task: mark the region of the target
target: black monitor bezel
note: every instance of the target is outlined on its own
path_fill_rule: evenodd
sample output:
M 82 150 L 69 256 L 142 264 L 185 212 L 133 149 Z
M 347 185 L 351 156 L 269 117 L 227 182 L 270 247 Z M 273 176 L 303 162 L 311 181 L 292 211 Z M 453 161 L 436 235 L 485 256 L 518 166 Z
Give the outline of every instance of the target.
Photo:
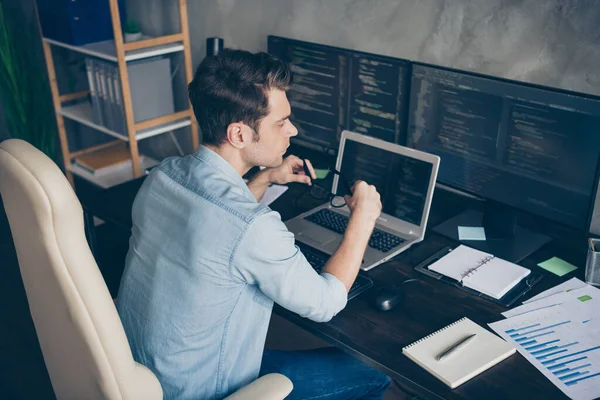
M 600 178 L 600 151 L 599 151 L 594 179 L 591 190 L 592 190 L 590 203 L 588 207 L 585 227 L 577 227 L 560 222 L 546 216 L 540 215 L 530 210 L 525 210 L 493 199 L 476 192 L 468 190 L 458 186 L 439 181 L 439 175 L 438 180 L 439 184 L 459 193 L 499 204 L 515 210 L 542 218 L 578 231 L 584 230 L 588 232 L 593 214 L 594 205 Z M 428 63 L 412 61 L 412 66 L 421 66 L 444 71 L 467 75 L 477 78 L 482 78 L 500 82 L 546 91 L 600 102 L 600 96 L 557 88 L 526 82 L 514 80 L 476 72 L 462 70 Z M 405 146 L 411 147 L 408 142 L 408 114 L 410 110 L 410 100 L 411 96 L 407 105 L 407 114 L 405 134 Z M 411 67 L 410 85 L 412 91 L 413 68 Z M 440 168 L 442 168 L 443 160 L 440 164 Z

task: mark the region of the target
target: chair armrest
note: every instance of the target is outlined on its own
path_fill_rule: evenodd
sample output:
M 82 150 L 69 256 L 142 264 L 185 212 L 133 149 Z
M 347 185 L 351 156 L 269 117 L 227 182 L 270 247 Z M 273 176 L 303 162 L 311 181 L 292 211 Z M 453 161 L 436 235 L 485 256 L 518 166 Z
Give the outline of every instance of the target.
M 282 400 L 292 391 L 293 385 L 289 379 L 283 375 L 274 373 L 263 376 L 252 382 L 225 399 L 226 400 Z

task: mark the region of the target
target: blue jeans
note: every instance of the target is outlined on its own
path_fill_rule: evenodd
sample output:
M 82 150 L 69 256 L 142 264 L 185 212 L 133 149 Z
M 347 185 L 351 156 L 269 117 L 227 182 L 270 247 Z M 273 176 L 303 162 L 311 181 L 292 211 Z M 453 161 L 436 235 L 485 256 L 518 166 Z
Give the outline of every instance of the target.
M 260 376 L 270 373 L 281 373 L 290 379 L 295 387 L 286 400 L 292 400 L 296 399 L 343 400 L 361 399 L 366 400 L 380 400 L 390 383 L 389 377 L 335 348 L 324 348 L 306 351 L 285 351 L 265 350 L 263 356 Z

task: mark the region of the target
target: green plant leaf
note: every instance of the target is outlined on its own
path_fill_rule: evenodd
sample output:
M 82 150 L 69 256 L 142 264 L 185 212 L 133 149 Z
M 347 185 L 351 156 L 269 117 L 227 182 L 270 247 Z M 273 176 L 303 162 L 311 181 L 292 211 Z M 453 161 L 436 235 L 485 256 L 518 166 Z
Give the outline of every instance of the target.
M 56 146 L 58 139 L 56 122 L 45 64 L 37 20 L 34 16 L 28 18 L 23 12 L 20 5 L 9 0 L 0 0 L 0 101 L 4 108 L 9 137 L 24 139 L 29 142 L 56 161 L 57 157 Z
M 130 19 L 126 21 L 125 25 L 125 29 L 124 29 L 126 33 L 139 33 L 140 31 L 139 25 L 138 25 L 137 21 Z

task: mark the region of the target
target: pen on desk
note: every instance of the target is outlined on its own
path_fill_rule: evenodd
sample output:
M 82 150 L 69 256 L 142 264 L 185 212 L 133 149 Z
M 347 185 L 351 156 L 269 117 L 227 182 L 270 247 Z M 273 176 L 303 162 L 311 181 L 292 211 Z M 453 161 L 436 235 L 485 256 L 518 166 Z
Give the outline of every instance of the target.
M 462 339 L 440 353 L 436 358 L 437 361 L 441 361 L 445 359 L 456 352 L 457 351 L 465 346 L 471 341 L 473 340 L 476 335 L 477 334 L 472 334 Z

